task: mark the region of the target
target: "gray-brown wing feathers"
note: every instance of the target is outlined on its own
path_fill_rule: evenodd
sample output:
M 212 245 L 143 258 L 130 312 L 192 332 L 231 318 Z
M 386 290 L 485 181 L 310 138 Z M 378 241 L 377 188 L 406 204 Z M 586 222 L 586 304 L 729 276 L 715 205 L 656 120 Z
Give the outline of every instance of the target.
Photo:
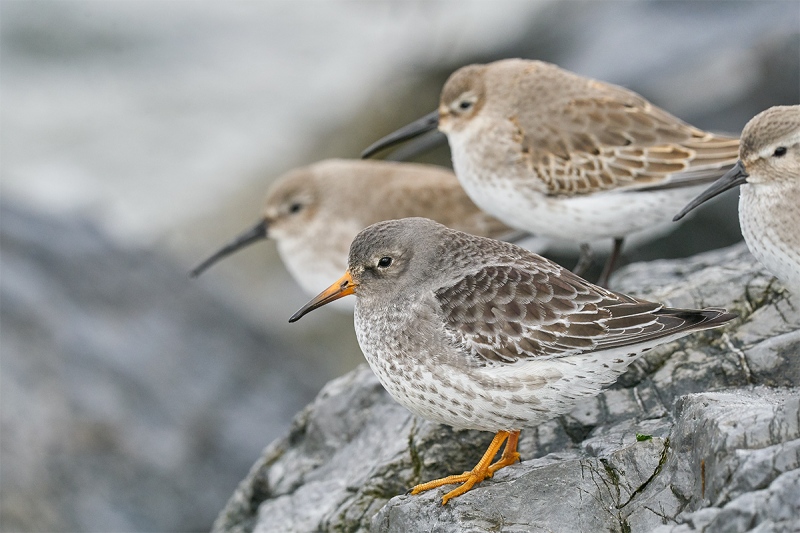
M 559 69 L 557 73 L 551 73 L 547 78 L 554 86 L 549 94 L 559 95 L 555 100 L 539 106 L 525 106 L 532 112 L 509 117 L 514 126 L 528 164 L 545 182 L 550 194 L 578 194 L 594 191 L 657 185 L 665 181 L 680 182 L 682 173 L 689 172 L 694 180 L 701 176 L 710 181 L 720 176 L 738 157 L 738 139 L 710 134 L 689 125 L 651 104 L 636 94 L 622 87 L 590 80 Z
M 638 344 L 686 330 L 699 329 L 708 321 L 719 319 L 724 312 L 720 310 L 680 310 L 665 308 L 659 304 L 636 299 L 591 285 L 567 271 L 532 270 L 512 265 L 487 266 L 438 291 L 434 295 L 445 319 L 445 327 L 455 344 L 460 345 L 466 354 L 484 363 L 512 363 L 518 360 L 539 357 L 557 357 Z

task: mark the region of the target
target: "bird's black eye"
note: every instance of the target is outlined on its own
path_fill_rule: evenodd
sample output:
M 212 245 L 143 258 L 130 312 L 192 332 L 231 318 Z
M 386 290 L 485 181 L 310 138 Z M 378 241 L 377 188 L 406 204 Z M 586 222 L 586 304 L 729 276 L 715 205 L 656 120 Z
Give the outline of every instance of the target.
M 303 206 L 301 203 L 297 202 L 294 203 L 289 206 L 289 211 L 291 214 L 295 214 L 302 210 Z
M 783 146 L 780 146 L 775 149 L 773 156 L 777 157 L 781 157 L 785 155 L 787 152 L 787 148 Z
M 473 103 L 467 100 L 463 100 L 459 103 L 458 107 L 462 110 L 467 110 L 472 107 Z
M 377 264 L 379 268 L 385 268 L 389 267 L 392 263 L 392 258 L 387 256 L 388 257 L 384 257 L 380 258 Z

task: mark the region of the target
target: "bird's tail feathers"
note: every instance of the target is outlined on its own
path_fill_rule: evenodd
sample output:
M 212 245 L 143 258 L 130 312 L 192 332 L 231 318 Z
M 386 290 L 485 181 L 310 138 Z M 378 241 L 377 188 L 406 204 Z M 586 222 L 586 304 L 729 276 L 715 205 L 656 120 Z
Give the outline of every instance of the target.
M 726 323 L 738 317 L 737 313 L 731 313 L 723 308 L 712 307 L 699 310 L 695 309 L 665 308 L 656 313 L 663 316 L 670 316 L 685 321 L 684 328 L 697 331 L 714 328 Z

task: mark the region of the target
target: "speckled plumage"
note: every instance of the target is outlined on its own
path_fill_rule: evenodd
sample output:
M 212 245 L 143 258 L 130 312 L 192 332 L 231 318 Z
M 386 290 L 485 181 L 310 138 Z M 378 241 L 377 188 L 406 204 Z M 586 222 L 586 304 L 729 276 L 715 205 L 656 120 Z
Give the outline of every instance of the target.
M 476 207 L 466 194 L 451 171 L 437 166 L 398 162 L 331 159 L 293 170 L 278 179 L 269 189 L 260 225 L 264 225 L 262 237 L 274 239 L 285 266 L 303 289 L 311 294 L 317 294 L 347 267 L 347 256 L 351 241 L 360 230 L 378 221 L 415 216 L 427 217 L 468 233 L 497 238 L 510 234 L 513 230 Z M 222 257 L 239 248 L 233 246 L 203 263 L 195 272 L 200 272 Z
M 312 310 L 348 294 L 356 294 L 355 323 L 358 341 L 371 368 L 392 397 L 418 416 L 455 427 L 497 432 L 491 446 L 473 470 L 413 487 L 413 494 L 451 483 L 463 483 L 443 497 L 443 503 L 469 490 L 475 484 L 519 459 L 516 449 L 519 430 L 540 423 L 571 410 L 582 397 L 594 395 L 617 378 L 638 356 L 652 347 L 697 331 L 718 326 L 735 317 L 721 309 L 674 309 L 604 289 L 590 283 L 542 257 L 511 244 L 458 232 L 422 217 L 375 223 L 359 233 L 351 244 L 347 273 L 291 317 L 294 322 Z M 508 441 L 499 461 L 490 464 L 503 442 Z
M 580 397 L 596 394 L 618 376 L 642 351 L 697 330 L 713 327 L 732 318 L 721 310 L 676 310 L 603 289 L 580 278 L 548 260 L 513 245 L 456 232 L 426 219 L 406 219 L 369 226 L 353 241 L 348 268 L 357 284 L 355 322 L 358 339 L 366 358 L 384 386 L 396 400 L 420 416 L 456 427 L 490 431 L 522 429 L 569 411 Z M 393 257 L 396 274 L 384 280 L 369 266 L 382 256 Z
M 730 188 L 740 185 L 739 218 L 743 236 L 751 253 L 793 293 L 800 294 L 800 105 L 773 107 L 757 115 L 747 123 L 742 132 L 739 162 L 734 169 L 714 183 L 687 206 L 677 218 L 709 199 Z

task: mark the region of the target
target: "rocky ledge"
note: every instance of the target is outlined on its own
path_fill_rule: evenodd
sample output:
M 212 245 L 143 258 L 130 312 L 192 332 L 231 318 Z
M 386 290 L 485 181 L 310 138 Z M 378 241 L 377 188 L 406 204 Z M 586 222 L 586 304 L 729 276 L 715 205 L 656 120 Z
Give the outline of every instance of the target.
M 417 418 L 392 401 L 365 365 L 326 385 L 314 402 L 298 414 L 289 433 L 268 446 L 213 525 L 216 532 L 336 531 L 410 532 L 633 531 L 685 532 L 694 531 L 799 531 L 800 509 L 800 301 L 790 298 L 741 245 L 680 260 L 633 264 L 613 279 L 615 289 L 680 306 L 725 306 L 740 317 L 725 329 L 694 335 L 649 351 L 611 388 L 562 417 L 523 432 L 519 447 L 523 460 L 442 507 L 440 503 L 444 488 L 413 497 L 405 494 L 410 485 L 472 468 L 493 435 L 474 431 L 458 431 Z

